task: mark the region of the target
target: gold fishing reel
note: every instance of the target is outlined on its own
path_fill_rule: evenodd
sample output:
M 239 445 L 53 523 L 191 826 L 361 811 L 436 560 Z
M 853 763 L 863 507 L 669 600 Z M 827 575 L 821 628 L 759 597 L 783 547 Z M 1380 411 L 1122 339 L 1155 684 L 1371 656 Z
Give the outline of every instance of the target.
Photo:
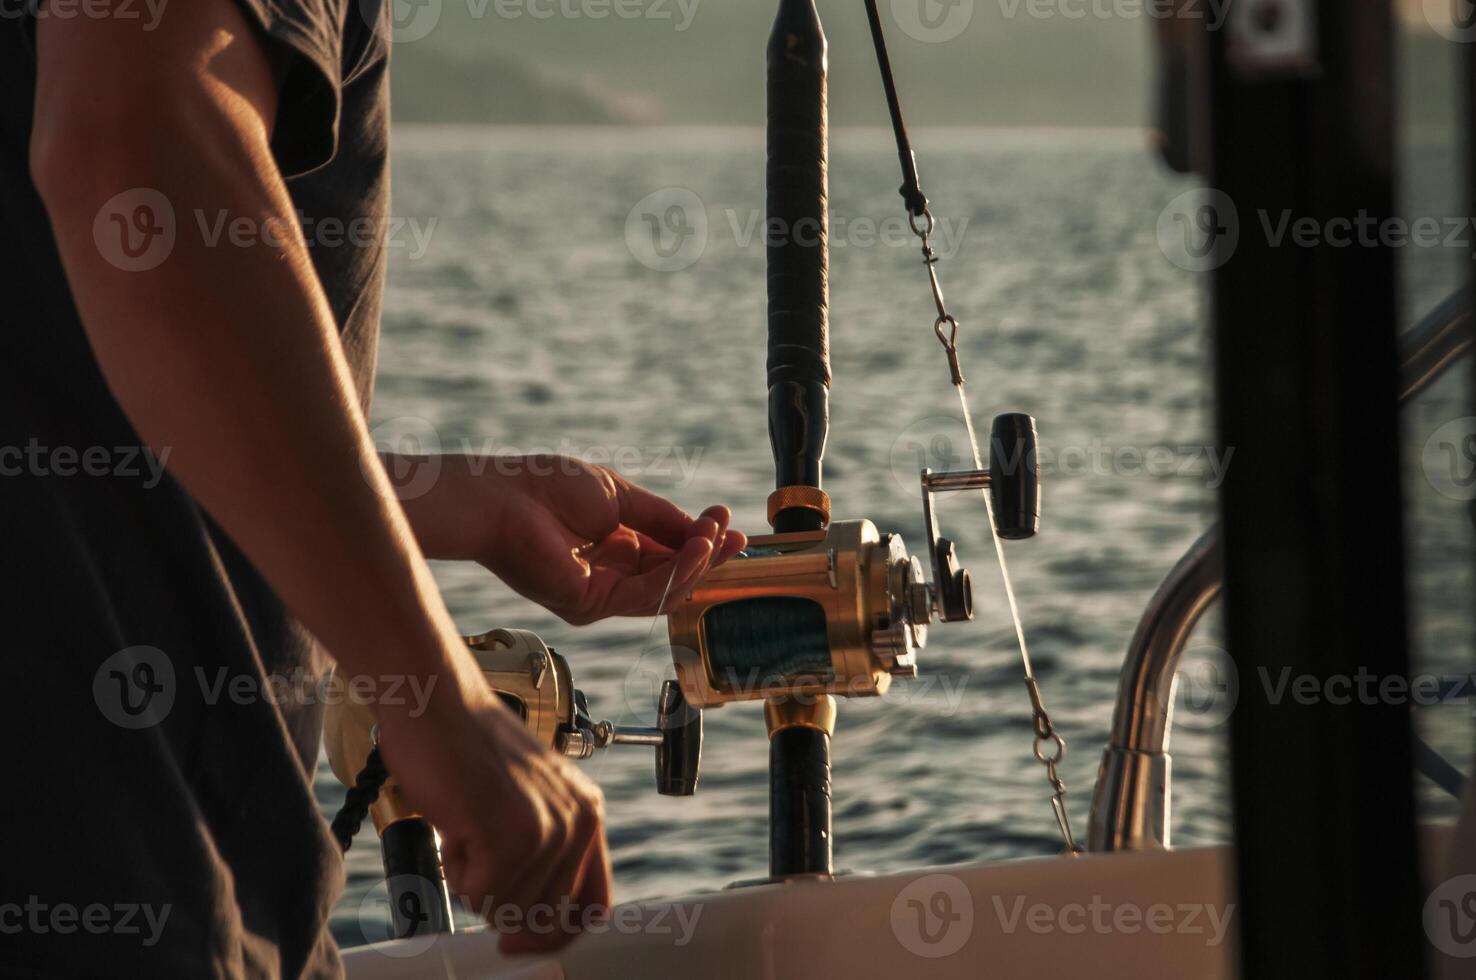
M 608 721 L 593 721 L 584 694 L 575 688 L 570 663 L 530 630 L 496 629 L 464 639 L 490 688 L 510 711 L 519 717 L 538 740 L 556 752 L 576 758 L 589 758 L 595 751 L 617 745 L 649 746 L 655 750 L 657 790 L 664 795 L 692 795 L 696 790 L 703 732 L 700 713 L 689 709 L 676 682 L 666 681 L 658 698 L 656 728 L 618 726 Z M 375 743 L 374 719 L 367 704 L 357 701 L 331 703 L 325 713 L 324 744 L 332 772 L 346 786 L 353 787 Z M 399 819 L 415 815 L 390 774 L 370 812 L 379 831 Z
M 688 702 L 696 708 L 716 707 L 734 701 L 839 696 L 858 697 L 885 695 L 894 678 L 913 678 L 934 617 L 947 622 L 973 619 L 971 582 L 951 540 L 941 537 L 932 498 L 942 492 L 981 491 L 989 494 L 997 537 L 1010 540 L 1034 536 L 1040 519 L 1034 421 L 1028 415 L 1010 414 L 997 417 L 992 430 L 989 468 L 936 474 L 923 469 L 921 483 L 932 583 L 924 576 L 922 560 L 910 554 L 899 534 L 880 532 L 870 520 L 836 521 L 819 531 L 756 536 L 736 558 L 708 572 L 668 615 L 669 637 L 678 680 Z M 785 487 L 771 498 L 770 512 L 799 506 L 817 510 L 828 523 L 829 499 L 815 488 Z
M 739 556 L 707 573 L 668 617 L 669 635 L 679 683 L 688 701 L 698 708 L 789 694 L 863 696 L 885 694 L 893 677 L 915 677 L 917 652 L 925 645 L 931 601 L 920 561 L 909 554 L 899 534 L 881 534 L 869 520 L 838 521 L 821 531 L 757 536 Z

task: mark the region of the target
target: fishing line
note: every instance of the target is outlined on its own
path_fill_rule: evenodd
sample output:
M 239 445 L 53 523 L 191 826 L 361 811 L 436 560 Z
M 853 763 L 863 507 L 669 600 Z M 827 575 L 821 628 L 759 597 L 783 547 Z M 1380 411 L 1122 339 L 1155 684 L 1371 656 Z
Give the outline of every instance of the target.
M 936 266 L 939 259 L 929 237 L 936 226 L 918 176 L 915 159 L 903 118 L 876 0 L 864 0 L 903 175 L 903 184 L 898 190 L 904 200 L 911 229 L 919 239 L 937 316 L 933 329 L 946 354 L 952 383 L 957 393 L 969 441 L 974 470 L 985 469 L 966 390 L 957 344 L 960 323 L 947 310 Z M 1010 571 L 1001 541 L 989 490 L 981 491 L 994 549 L 1022 663 L 1024 681 L 1030 698 L 1035 738 L 1031 753 L 1045 768 L 1052 791 L 1051 804 L 1068 853 L 1079 853 L 1070 825 L 1065 799 L 1066 789 L 1057 769 L 1065 754 L 1065 741 L 1056 731 L 1044 705 L 1032 663 Z M 1035 461 L 1019 460 L 1016 465 L 1035 466 Z
M 672 557 L 672 568 L 655 611 L 642 646 L 642 654 L 649 650 L 658 625 L 665 614 L 665 608 L 675 577 L 678 564 L 676 551 Z
M 993 503 L 987 490 L 981 490 L 980 495 L 986 511 L 994 549 L 1027 681 L 1035 680 L 1021 615 L 1018 608 L 1012 579 L 995 521 Z M 970 445 L 974 468 L 978 470 L 985 468 L 978 442 L 967 395 L 964 386 L 960 385 L 955 388 L 958 395 Z

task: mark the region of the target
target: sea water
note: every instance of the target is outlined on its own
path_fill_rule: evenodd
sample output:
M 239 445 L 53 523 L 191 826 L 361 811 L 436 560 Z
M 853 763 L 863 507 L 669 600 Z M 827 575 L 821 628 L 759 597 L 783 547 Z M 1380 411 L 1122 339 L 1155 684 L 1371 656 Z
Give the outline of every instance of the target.
M 390 447 L 505 453 L 557 451 L 611 464 L 691 510 L 727 503 L 741 528 L 761 533 L 773 472 L 766 436 L 763 133 L 758 130 L 400 128 L 396 129 L 390 268 L 373 424 Z M 1044 487 L 1041 534 L 1007 546 L 1040 687 L 1069 751 L 1062 766 L 1074 828 L 1082 838 L 1125 650 L 1147 599 L 1179 556 L 1214 521 L 1215 491 L 1235 456 L 1214 449 L 1204 277 L 1174 263 L 1172 202 L 1200 181 L 1165 172 L 1140 131 L 950 130 L 915 134 L 922 176 L 938 222 L 939 266 L 980 425 L 1000 411 L 1028 412 L 1038 419 Z M 1043 770 L 1031 757 L 1030 707 L 980 505 L 962 496 L 942 502 L 940 519 L 974 573 L 977 621 L 933 628 L 917 681 L 897 683 L 888 699 L 842 702 L 833 747 L 836 866 L 877 872 L 954 862 L 1053 854 L 1061 848 Z M 824 479 L 838 517 L 866 517 L 924 552 L 917 469 L 963 467 L 966 449 L 918 250 L 901 217 L 895 154 L 884 131 L 839 131 L 831 143 L 831 424 Z M 618 895 L 622 900 L 706 892 L 767 871 L 767 746 L 757 703 L 707 712 L 700 792 L 685 800 L 655 795 L 651 750 L 617 747 L 581 764 L 605 791 Z M 1446 675 L 1471 670 L 1471 528 L 1463 501 L 1439 492 L 1425 446 L 1442 425 L 1464 416 L 1465 372 L 1456 371 L 1407 409 L 1405 453 L 1416 671 Z M 464 633 L 505 625 L 533 629 L 568 658 L 597 718 L 648 725 L 667 652 L 646 647 L 650 620 L 619 620 L 573 629 L 476 568 L 438 563 L 435 573 Z M 1225 720 L 1233 706 L 1191 677 L 1173 737 L 1175 844 L 1221 843 L 1230 837 Z M 345 946 L 384 936 L 379 851 L 367 827 L 349 856 L 349 884 L 333 927 Z M 1455 215 L 1456 156 L 1438 135 L 1407 147 L 1405 214 Z M 1471 252 L 1468 245 L 1401 248 L 1406 325 L 1453 289 Z M 1464 768 L 1470 756 L 1470 704 L 1420 709 L 1419 728 Z M 1214 612 L 1191 640 L 1187 663 L 1202 671 L 1224 661 Z M 326 813 L 337 808 L 343 793 L 323 763 L 316 784 Z M 1450 815 L 1452 804 L 1422 782 L 1426 812 Z M 1263 234 L 1261 216 L 1241 215 L 1241 234 Z

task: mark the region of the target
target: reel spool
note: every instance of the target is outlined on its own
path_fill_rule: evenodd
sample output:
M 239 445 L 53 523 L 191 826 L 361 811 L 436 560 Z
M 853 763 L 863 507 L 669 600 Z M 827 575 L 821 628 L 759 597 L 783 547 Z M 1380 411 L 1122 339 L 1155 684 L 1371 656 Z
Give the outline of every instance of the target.
M 687 700 L 699 708 L 716 707 L 733 701 L 769 699 L 785 695 L 875 696 L 887 692 L 893 677 L 915 677 L 917 652 L 925 645 L 932 604 L 920 561 L 909 554 L 899 534 L 881 534 L 869 520 L 839 521 L 821 531 L 757 536 L 740 556 L 709 572 L 669 616 L 669 633 L 678 679 Z
M 669 635 L 679 684 L 689 703 L 697 708 L 717 707 L 735 701 L 817 697 L 830 694 L 848 697 L 883 696 L 894 678 L 913 679 L 932 619 L 953 622 L 973 619 L 971 580 L 951 540 L 941 536 L 932 498 L 937 493 L 978 490 L 990 493 L 998 538 L 1016 540 L 1032 537 L 1039 528 L 1039 483 L 1034 419 L 1024 414 L 1006 414 L 994 419 L 988 469 L 937 473 L 921 470 L 922 498 L 933 582 L 927 582 L 921 561 L 910 554 L 899 534 L 880 533 L 870 520 L 837 521 L 818 531 L 756 536 L 740 556 L 707 573 L 669 615 Z M 813 508 L 826 514 L 829 502 Z

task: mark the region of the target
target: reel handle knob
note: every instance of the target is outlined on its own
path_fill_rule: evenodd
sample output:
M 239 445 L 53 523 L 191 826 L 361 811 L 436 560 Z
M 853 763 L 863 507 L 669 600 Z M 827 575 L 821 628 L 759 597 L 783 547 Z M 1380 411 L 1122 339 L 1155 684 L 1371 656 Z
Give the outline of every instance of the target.
M 702 712 L 687 701 L 677 680 L 665 680 L 657 704 L 658 728 L 662 737 L 655 751 L 657 792 L 669 796 L 690 796 L 695 794 L 699 778 L 703 730 Z
M 973 619 L 973 601 L 971 581 L 968 570 L 960 565 L 953 541 L 947 538 L 938 538 L 936 546 L 937 567 L 935 573 L 939 612 L 943 622 L 969 621 Z
M 1040 527 L 1040 484 L 1038 466 L 1036 425 L 1033 417 L 1022 413 L 1006 413 L 993 419 L 989 453 L 990 492 L 992 497 L 997 533 L 1004 540 L 1019 540 L 1033 537 Z

